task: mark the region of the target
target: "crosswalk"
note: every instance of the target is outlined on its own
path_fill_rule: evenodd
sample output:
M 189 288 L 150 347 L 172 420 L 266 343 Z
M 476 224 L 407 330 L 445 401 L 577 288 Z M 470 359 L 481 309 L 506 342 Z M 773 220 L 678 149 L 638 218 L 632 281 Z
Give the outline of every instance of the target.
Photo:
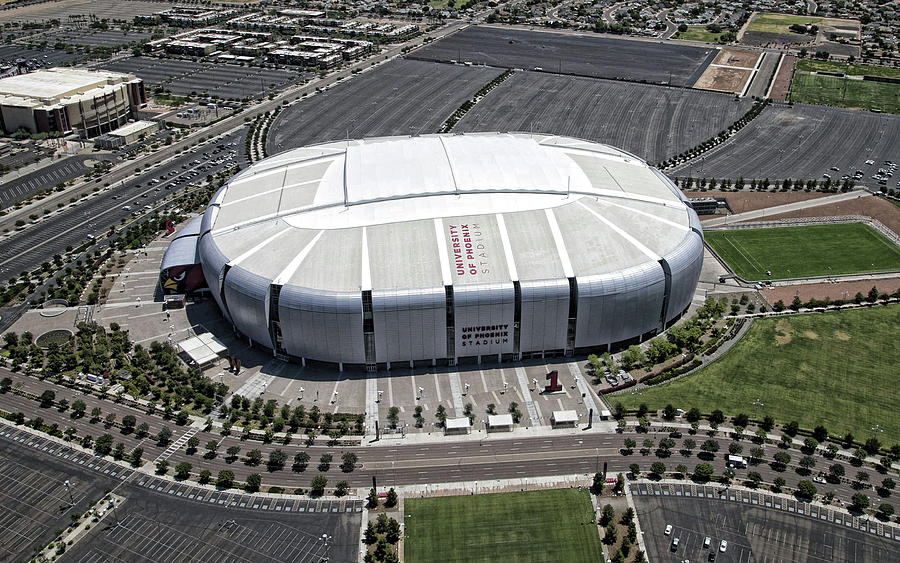
M 169 445 L 167 449 L 162 452 L 154 461 L 154 463 L 168 459 L 172 455 L 186 444 L 190 438 L 197 434 L 201 428 L 197 427 L 190 427 L 187 431 Z

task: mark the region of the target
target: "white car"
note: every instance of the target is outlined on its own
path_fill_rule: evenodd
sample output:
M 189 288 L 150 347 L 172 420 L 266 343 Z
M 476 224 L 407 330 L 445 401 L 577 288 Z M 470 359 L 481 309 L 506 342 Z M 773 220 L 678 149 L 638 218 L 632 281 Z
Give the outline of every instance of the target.
M 719 547 L 719 551 L 724 553 L 725 552 L 726 552 L 728 544 L 726 540 L 722 540 Z
M 672 525 L 667 525 L 664 532 L 665 535 L 670 535 L 673 529 Z

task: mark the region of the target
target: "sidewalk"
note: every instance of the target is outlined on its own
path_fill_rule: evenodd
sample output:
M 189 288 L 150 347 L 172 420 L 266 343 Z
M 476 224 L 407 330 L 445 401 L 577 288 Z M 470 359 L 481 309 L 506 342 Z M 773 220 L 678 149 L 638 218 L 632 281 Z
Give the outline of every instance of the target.
M 483 428 L 477 429 L 474 426 L 468 434 L 446 435 L 441 431 L 429 432 L 412 432 L 404 434 L 381 434 L 381 438 L 376 441 L 373 436 L 367 434 L 360 445 L 373 447 L 433 443 L 437 442 L 446 443 L 473 441 L 521 439 L 567 435 L 578 435 L 585 432 L 600 433 L 614 433 L 617 427 L 617 422 L 609 421 L 595 422 L 590 429 L 584 422 L 573 428 L 554 428 L 550 426 L 517 427 L 510 431 L 486 432 Z

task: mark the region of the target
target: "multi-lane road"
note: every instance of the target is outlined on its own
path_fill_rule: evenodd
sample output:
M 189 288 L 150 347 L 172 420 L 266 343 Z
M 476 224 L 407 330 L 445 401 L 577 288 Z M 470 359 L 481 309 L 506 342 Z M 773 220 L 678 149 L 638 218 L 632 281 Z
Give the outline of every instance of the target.
M 145 449 L 144 459 L 152 462 L 164 452 L 172 466 L 184 461 L 192 464 L 194 473 L 207 468 L 215 475 L 222 469 L 232 470 L 239 480 L 252 473 L 262 473 L 264 484 L 296 488 L 307 485 L 315 475 L 324 474 L 332 484 L 344 479 L 357 488 L 370 486 L 373 476 L 384 486 L 434 483 L 475 482 L 487 483 L 492 480 L 590 473 L 606 468 L 609 473 L 627 472 L 630 464 L 636 463 L 647 473 L 652 462 L 662 461 L 670 472 L 680 463 L 692 470 L 700 462 L 709 461 L 719 475 L 723 470 L 731 438 L 718 432 L 713 438 L 719 445 L 719 452 L 706 461 L 696 449 L 686 455 L 682 453 L 683 439 L 677 439 L 669 457 L 657 457 L 654 445 L 646 456 L 641 453 L 642 442 L 649 438 L 656 444 L 667 435 L 661 428 L 648 434 L 587 431 L 526 437 L 494 435 L 480 439 L 457 439 L 437 437 L 431 442 L 414 441 L 409 443 L 400 438 L 386 438 L 379 442 L 359 445 L 305 445 L 303 436 L 297 435 L 290 444 L 265 444 L 235 435 L 223 436 L 218 432 L 178 426 L 125 404 L 108 401 L 64 387 L 0 369 L 0 377 L 12 377 L 14 388 L 37 396 L 48 388 L 55 392 L 57 401 L 64 398 L 71 404 L 77 398 L 86 402 L 88 416 L 76 419 L 54 407 L 41 408 L 35 400 L 10 392 L 0 395 L 0 409 L 43 418 L 45 424 L 58 424 L 60 429 L 75 426 L 79 436 L 109 433 L 129 451 L 139 445 Z M 171 429 L 177 448 L 157 445 L 152 438 L 123 433 L 116 425 L 105 429 L 102 420 L 112 412 L 120 422 L 127 413 L 150 425 L 149 436 L 155 435 L 164 424 Z M 802 479 L 811 479 L 795 471 L 802 453 L 793 448 L 790 467 L 781 471 L 766 462 L 737 471 L 737 481 L 746 479 L 748 471 L 758 471 L 767 484 L 782 476 L 792 488 Z M 825 471 L 832 463 L 840 463 L 849 477 L 861 470 L 871 473 L 872 482 L 880 478 L 869 468 L 859 468 L 842 459 L 832 460 L 816 455 L 817 465 L 812 472 Z M 833 491 L 837 499 L 846 502 L 857 492 L 848 478 L 838 483 L 818 484 L 820 492 Z M 267 471 L 268 453 L 277 448 L 289 456 L 285 468 Z M 345 473 L 340 470 L 341 456 L 348 452 L 356 453 L 360 464 L 353 472 Z M 302 450 L 310 455 L 309 466 L 302 472 L 291 471 L 293 456 Z M 251 449 L 260 449 L 263 461 L 260 466 L 247 465 L 244 458 Z M 197 453 L 186 454 L 186 433 L 196 436 L 200 444 Z M 334 458 L 328 470 L 320 474 L 318 467 L 320 455 L 330 453 Z M 776 444 L 766 444 L 764 459 L 771 461 L 780 449 Z M 211 440 L 218 444 L 217 455 L 205 457 L 205 446 Z M 626 439 L 633 439 L 639 444 L 631 454 L 623 454 Z M 101 421 L 90 422 L 90 410 L 96 406 L 101 408 Z M 227 459 L 226 450 L 234 445 L 241 449 L 237 459 Z M 741 442 L 746 452 L 755 445 L 747 438 Z M 693 437 L 699 444 L 709 437 L 701 433 Z M 870 487 L 865 492 L 877 501 Z

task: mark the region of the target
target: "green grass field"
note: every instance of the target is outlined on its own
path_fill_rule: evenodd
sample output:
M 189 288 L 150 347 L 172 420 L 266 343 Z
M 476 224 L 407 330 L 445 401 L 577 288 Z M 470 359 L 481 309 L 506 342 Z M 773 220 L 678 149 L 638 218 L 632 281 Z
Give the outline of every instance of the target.
M 860 76 L 864 75 L 894 78 L 900 78 L 900 68 L 892 68 L 877 66 L 849 64 L 833 61 L 824 61 L 812 59 L 802 59 L 797 62 L 797 70 L 802 71 L 816 72 L 820 71 L 831 72 L 841 72 L 848 75 Z
M 752 31 L 776 33 L 791 33 L 789 29 L 789 25 L 800 25 L 813 24 L 822 27 L 822 22 L 825 18 L 801 15 L 794 15 L 770 13 L 763 13 L 758 15 L 748 24 L 747 31 Z
M 754 281 L 767 279 L 766 270 L 771 270 L 771 279 L 796 278 L 892 270 L 900 270 L 900 249 L 872 228 L 862 223 L 763 228 L 721 231 L 708 231 L 704 233 L 705 240 L 735 273 L 746 280 Z
M 900 113 L 900 85 L 887 83 L 849 79 L 829 76 L 795 73 L 791 82 L 789 97 L 790 101 L 833 106 L 874 110 L 878 110 L 889 113 Z
M 405 500 L 405 561 L 412 563 L 437 562 L 481 562 L 492 563 L 500 561 L 556 562 L 591 562 L 602 561 L 601 543 L 597 525 L 592 523 L 593 511 L 587 490 L 563 489 L 517 493 L 411 499 Z
M 677 39 L 697 41 L 713 43 L 717 43 L 724 34 L 728 32 L 726 30 L 718 33 L 714 33 L 707 30 L 705 25 L 698 25 L 694 26 L 688 26 L 687 32 L 677 32 L 673 38 Z
M 687 409 L 696 407 L 706 414 L 717 408 L 730 415 L 744 413 L 759 419 L 768 414 L 783 424 L 794 420 L 809 430 L 822 423 L 832 434 L 843 435 L 849 432 L 862 439 L 872 436 L 871 428 L 878 424 L 883 430 L 878 439 L 889 445 L 900 442 L 900 419 L 897 415 L 897 406 L 900 402 L 900 387 L 897 366 L 900 361 L 900 304 L 864 309 L 756 320 L 741 341 L 717 361 L 684 378 L 636 393 L 609 397 L 612 403 L 619 402 L 629 408 L 637 408 L 642 402 L 652 409 L 659 409 L 670 403 L 677 408 Z M 757 400 L 763 405 L 755 406 Z

